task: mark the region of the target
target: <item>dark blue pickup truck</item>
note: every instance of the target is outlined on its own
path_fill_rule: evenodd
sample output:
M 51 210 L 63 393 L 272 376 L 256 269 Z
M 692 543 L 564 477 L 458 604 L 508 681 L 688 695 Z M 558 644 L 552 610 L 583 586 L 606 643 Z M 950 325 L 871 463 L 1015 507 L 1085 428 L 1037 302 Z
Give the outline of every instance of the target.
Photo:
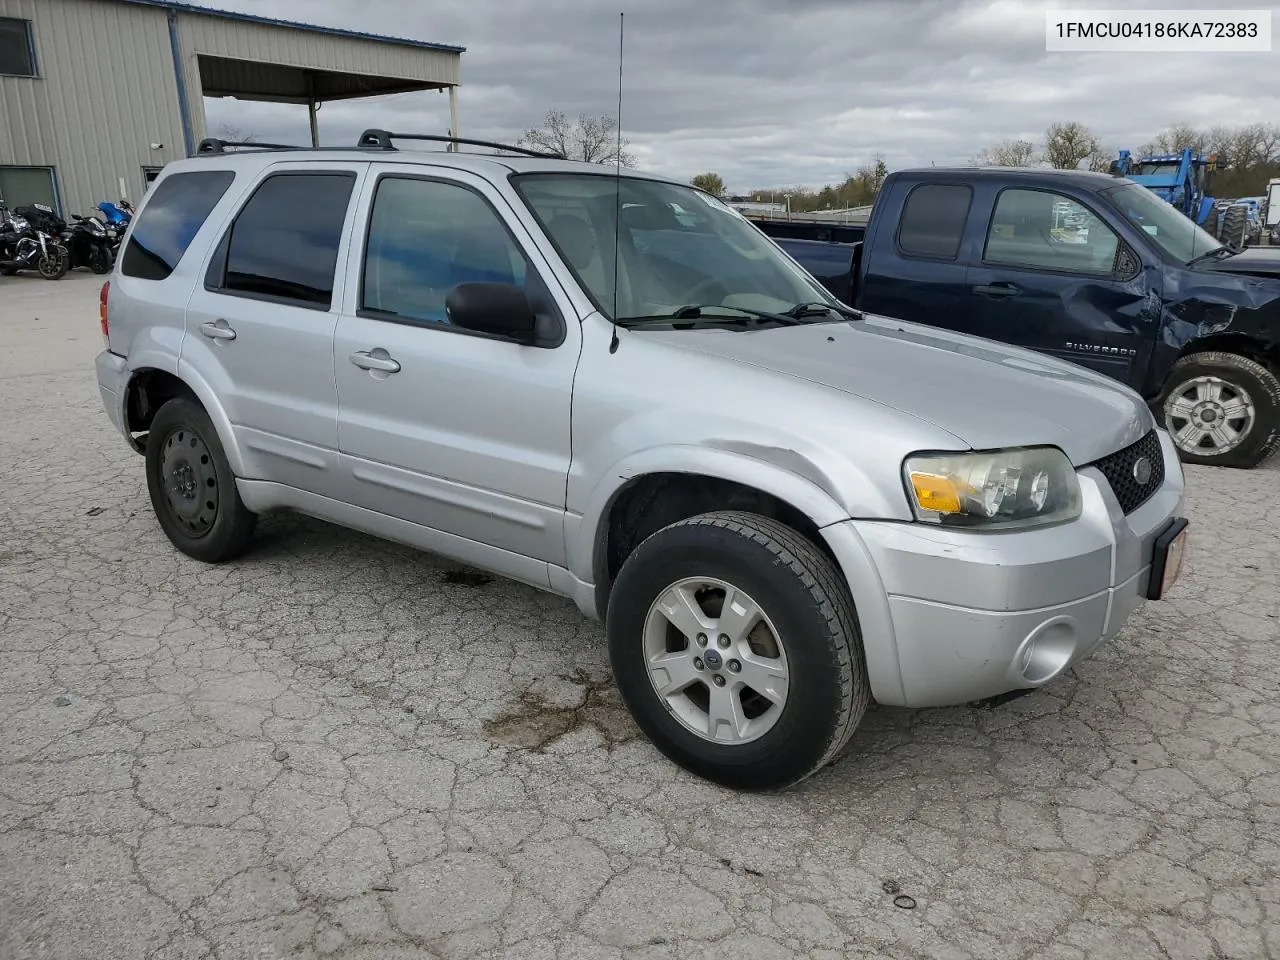
M 1115 176 L 1077 171 L 988 168 L 927 169 L 894 172 L 885 181 L 866 228 L 829 223 L 755 220 L 755 224 L 846 303 L 866 312 L 937 326 L 1035 349 L 1094 368 L 1138 390 L 1162 417 L 1185 461 L 1241 467 L 1256 467 L 1280 444 L 1280 247 L 1231 250 L 1140 185 Z

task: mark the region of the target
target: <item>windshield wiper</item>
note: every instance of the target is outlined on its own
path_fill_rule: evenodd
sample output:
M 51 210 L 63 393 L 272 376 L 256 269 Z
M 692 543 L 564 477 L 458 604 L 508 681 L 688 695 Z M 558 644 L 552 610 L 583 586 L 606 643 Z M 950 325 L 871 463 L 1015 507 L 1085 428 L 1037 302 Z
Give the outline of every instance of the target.
M 768 312 L 733 306 L 712 304 L 708 305 L 687 305 L 679 307 L 668 314 L 617 318 L 614 322 L 620 326 L 627 327 L 651 323 L 670 323 L 675 321 L 694 320 L 705 322 L 742 322 L 746 320 L 767 320 L 790 326 L 802 324 L 802 320 L 795 316 Z M 725 316 L 719 311 L 734 311 L 745 316 Z
M 1189 266 L 1204 260 L 1217 257 L 1225 252 L 1229 256 L 1234 256 L 1238 252 L 1225 245 L 1222 245 L 1194 257 L 1186 263 Z
M 818 316 L 833 312 L 850 319 L 860 320 L 864 319 L 863 314 L 859 311 L 841 304 L 832 304 L 825 301 L 809 301 L 800 303 L 785 311 L 785 315 L 798 319 L 810 316 Z

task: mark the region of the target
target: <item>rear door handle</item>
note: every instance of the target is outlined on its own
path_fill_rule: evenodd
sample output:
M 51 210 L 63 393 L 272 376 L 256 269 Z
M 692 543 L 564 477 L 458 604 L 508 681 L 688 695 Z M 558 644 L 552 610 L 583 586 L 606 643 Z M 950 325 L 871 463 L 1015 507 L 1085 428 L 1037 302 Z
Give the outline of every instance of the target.
M 220 319 L 215 322 L 205 322 L 200 325 L 200 332 L 205 336 L 212 339 L 229 340 L 234 340 L 238 334 L 230 327 L 225 319 Z
M 351 362 L 364 370 L 383 372 L 390 374 L 400 371 L 401 365 L 387 354 L 385 350 L 377 348 L 373 351 L 358 351 L 350 355 Z
M 1019 293 L 1020 289 L 1014 284 L 1008 283 L 998 283 L 990 285 L 981 285 L 973 287 L 973 292 L 985 296 L 1004 297 L 1013 296 Z

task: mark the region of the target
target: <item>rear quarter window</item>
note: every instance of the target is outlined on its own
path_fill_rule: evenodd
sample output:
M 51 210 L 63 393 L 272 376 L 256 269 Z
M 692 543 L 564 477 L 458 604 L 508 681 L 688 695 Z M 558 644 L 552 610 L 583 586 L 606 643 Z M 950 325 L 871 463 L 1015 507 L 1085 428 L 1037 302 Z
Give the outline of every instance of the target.
M 972 199 L 972 190 L 968 185 L 953 184 L 925 183 L 913 188 L 907 198 L 899 224 L 898 247 L 904 256 L 932 259 L 955 260 L 958 254 Z
M 219 170 L 202 170 L 172 174 L 155 185 L 135 224 L 121 261 L 121 273 L 127 276 L 150 280 L 164 280 L 175 270 L 196 234 L 234 180 L 234 172 Z

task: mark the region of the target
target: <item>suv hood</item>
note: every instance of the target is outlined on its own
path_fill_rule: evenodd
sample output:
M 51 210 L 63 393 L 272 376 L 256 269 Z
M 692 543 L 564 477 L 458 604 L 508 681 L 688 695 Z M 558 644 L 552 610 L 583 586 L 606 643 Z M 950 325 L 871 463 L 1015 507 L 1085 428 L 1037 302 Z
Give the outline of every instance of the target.
M 1004 344 L 916 324 L 869 315 L 862 321 L 819 323 L 746 332 L 709 328 L 680 331 L 646 331 L 642 334 L 674 346 L 732 360 L 823 385 L 896 410 L 945 430 L 974 449 L 1050 444 L 1060 447 L 1077 467 L 1129 446 L 1154 426 L 1154 417 L 1139 395 L 1114 380 L 1074 364 Z

